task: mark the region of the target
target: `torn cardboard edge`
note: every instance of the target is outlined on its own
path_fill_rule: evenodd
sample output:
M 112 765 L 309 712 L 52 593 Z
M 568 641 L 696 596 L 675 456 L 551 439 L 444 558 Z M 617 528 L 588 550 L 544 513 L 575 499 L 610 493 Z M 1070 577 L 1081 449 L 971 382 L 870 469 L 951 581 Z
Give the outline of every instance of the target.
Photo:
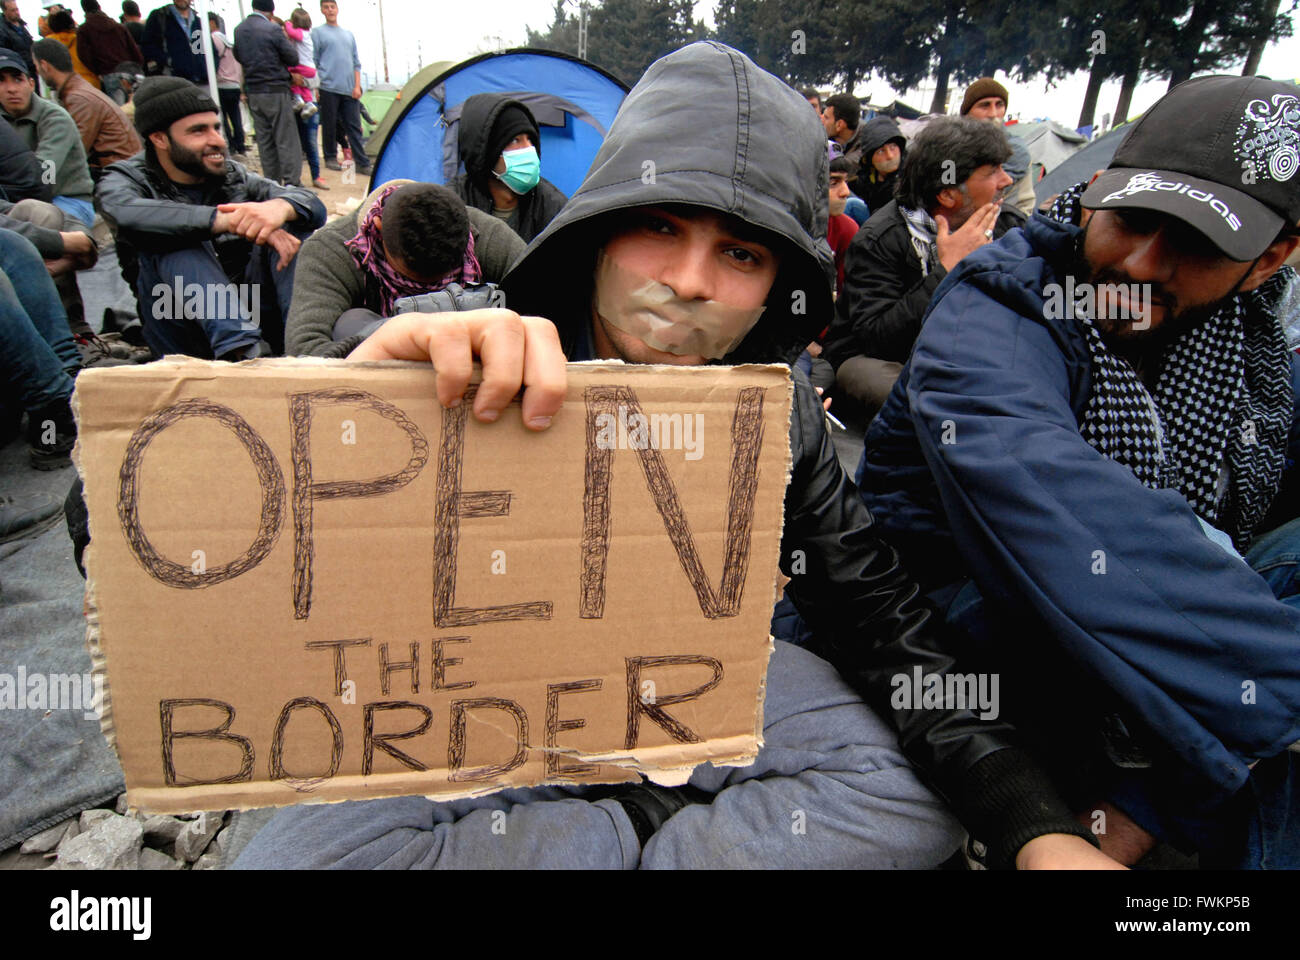
M 255 781 L 237 784 L 128 788 L 128 803 L 145 812 L 171 813 L 219 809 L 237 809 L 413 795 L 420 795 L 419 780 L 445 781 L 445 770 L 430 770 L 427 779 L 412 771 L 369 775 L 339 774 L 305 790 L 291 781 Z M 748 766 L 763 746 L 763 718 L 768 668 L 774 647 L 770 636 L 763 656 L 764 664 L 754 708 L 753 737 L 712 738 L 697 746 L 709 748 L 698 756 L 683 756 L 680 745 L 588 754 L 559 747 L 566 757 L 628 771 L 630 781 L 638 774 L 667 786 L 683 784 L 700 763 L 708 762 L 716 766 Z M 87 372 L 96 376 L 133 374 L 153 376 L 165 370 L 183 374 L 183 380 L 211 380 L 224 375 L 233 367 L 278 373 L 303 368 L 409 368 L 431 371 L 430 365 L 406 361 L 351 361 L 321 358 L 285 358 L 261 359 L 235 364 L 171 357 L 148 365 Z M 96 705 L 102 733 L 121 761 L 113 705 L 94 572 L 99 564 L 93 516 L 87 520 L 91 537 L 84 560 L 87 573 L 85 588 L 86 643 L 102 701 Z M 691 376 L 711 376 L 727 370 L 780 369 L 785 376 L 783 398 L 788 418 L 793 406 L 794 382 L 783 365 L 745 365 L 741 367 L 679 367 L 671 365 L 634 365 L 639 377 L 658 370 Z M 490 794 L 506 788 L 538 784 L 536 778 L 521 777 L 429 795 L 430 800 L 443 801 Z M 793 463 L 788 427 L 783 432 L 783 489 L 789 482 Z M 86 482 L 80 434 L 72 455 L 79 476 Z M 777 562 L 773 571 L 772 596 L 779 599 L 785 581 Z M 80 427 L 82 421 L 80 390 L 73 396 L 72 409 Z M 776 548 L 779 552 L 785 517 L 782 509 L 777 527 Z M 481 381 L 481 370 L 476 363 L 471 384 Z M 586 780 L 582 783 L 622 782 L 622 780 Z M 568 366 L 591 368 L 593 362 Z M 528 744 L 530 751 L 544 749 Z

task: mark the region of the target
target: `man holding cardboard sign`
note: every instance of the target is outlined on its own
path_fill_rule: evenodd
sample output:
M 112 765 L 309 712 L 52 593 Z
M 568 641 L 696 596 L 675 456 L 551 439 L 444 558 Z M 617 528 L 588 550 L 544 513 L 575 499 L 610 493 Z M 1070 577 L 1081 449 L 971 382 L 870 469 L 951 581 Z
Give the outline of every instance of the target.
M 827 162 L 818 125 L 797 94 L 728 47 L 697 43 L 654 64 L 628 98 L 583 186 L 505 282 L 512 307 L 554 318 L 571 359 L 612 358 L 689 367 L 708 362 L 789 361 L 829 313 L 831 256 L 825 243 Z M 765 743 L 752 767 L 731 770 L 699 766 L 685 791 L 646 786 L 587 789 L 557 785 L 444 804 L 412 798 L 281 811 L 245 852 L 239 866 L 934 866 L 948 857 L 960 837 L 949 817 L 909 771 L 892 734 L 822 660 L 779 642 L 768 675 L 763 719 Z M 871 536 L 870 521 L 834 457 L 816 395 L 800 376 L 791 421 L 792 455 L 780 560 L 802 613 L 829 642 L 868 645 L 874 640 L 908 644 L 933 627 L 933 617 L 887 547 Z M 544 428 L 555 410 L 559 365 L 553 335 L 534 319 L 485 310 L 451 317 L 396 317 L 352 354 L 353 359 L 434 359 L 440 400 L 452 403 L 468 381 L 471 350 L 484 356 L 484 381 L 474 400 L 479 419 L 493 420 L 521 383 L 525 423 Z M 702 86 L 731 93 L 748 138 L 683 144 L 683 132 L 699 128 L 691 110 L 716 111 L 695 95 Z M 557 285 L 565 263 L 591 263 L 592 277 Z M 615 418 L 635 428 L 635 410 Z
M 189 400 L 165 422 L 115 418 L 142 454 L 116 472 L 122 483 L 102 494 L 87 472 L 91 513 L 124 516 L 136 564 L 189 553 L 184 539 L 161 543 L 171 520 L 148 495 L 166 458 L 143 451 L 204 417 L 225 417 L 255 463 L 236 502 L 264 504 L 256 547 L 271 555 L 289 497 L 274 481 L 292 463 L 294 551 L 278 551 L 277 589 L 294 599 L 294 630 L 337 621 L 336 640 L 314 643 L 317 675 L 376 688 L 356 695 L 359 722 L 326 697 L 277 703 L 250 725 L 233 678 L 220 705 L 208 678 L 172 684 L 162 741 L 176 777 L 142 795 L 150 802 L 195 789 L 255 806 L 300 789 L 304 799 L 393 798 L 282 810 L 239 859 L 239 867 L 580 866 L 937 866 L 957 848 L 961 830 L 903 760 L 896 737 L 822 659 L 778 642 L 763 689 L 752 641 L 763 636 L 774 596 L 758 572 L 776 544 L 798 609 L 829 646 L 920 649 L 936 619 L 873 526 L 833 454 L 816 395 L 797 375 L 784 509 L 772 490 L 786 466 L 772 455 L 786 415 L 770 368 L 707 369 L 698 363 L 792 360 L 830 313 L 831 255 L 825 243 L 827 163 L 820 129 L 797 93 L 721 44 L 695 44 L 656 63 L 628 98 L 584 185 L 507 281 L 512 305 L 556 319 L 557 324 L 503 310 L 395 317 L 352 353 L 353 360 L 433 360 L 444 415 L 436 454 L 409 372 L 321 365 L 292 368 L 300 381 L 288 416 L 275 364 L 219 379 L 204 365 L 209 390 L 245 377 L 264 408 L 240 419 Z M 310 424 L 334 403 L 361 403 L 359 382 L 390 405 L 345 423 L 392 440 L 378 458 L 397 472 L 370 483 L 346 482 L 346 447 L 317 441 Z M 286 668 L 265 625 L 271 603 L 245 611 L 221 583 L 192 620 L 207 629 L 260 630 L 243 663 L 250 684 Z M 512 422 L 464 433 L 472 355 L 485 364 L 471 404 L 479 422 L 494 421 L 523 384 L 523 424 L 545 431 L 565 394 L 561 339 L 570 356 L 668 364 L 674 368 L 572 368 L 571 405 L 546 435 L 526 439 Z M 408 644 L 349 632 L 356 623 L 405 616 L 407 581 L 425 578 L 405 557 L 433 557 L 435 631 Z M 521 530 L 503 563 L 524 571 L 505 625 L 485 622 L 486 596 L 468 558 L 490 553 L 496 524 Z M 766 741 L 748 768 L 697 766 L 685 790 L 645 784 L 584 788 L 630 756 L 660 778 L 714 755 L 736 763 L 752 743 L 756 718 Z M 304 722 L 327 735 L 334 717 L 340 754 L 366 746 L 356 775 L 309 778 L 314 757 L 292 754 Z M 433 792 L 445 782 L 410 764 L 444 748 L 450 779 L 477 790 L 545 781 L 545 786 L 436 803 L 385 777 L 427 778 Z M 560 513 L 576 486 L 583 486 L 580 534 L 556 552 L 527 525 Z M 416 722 L 418 696 L 478 680 L 481 689 L 458 693 L 427 746 L 430 723 L 397 724 L 393 699 Z M 684 142 L 718 110 L 701 85 L 735 98 L 736 137 Z M 626 725 L 624 751 L 594 751 L 582 737 L 612 719 L 598 701 L 621 686 L 615 718 Z M 387 510 L 339 531 L 322 500 L 378 496 Z M 379 568 L 386 590 L 349 590 L 348 548 Z M 585 458 L 549 445 L 585 409 Z M 619 667 L 599 666 L 617 636 L 588 629 L 603 620 L 636 636 L 640 649 L 614 647 Z M 126 676 L 132 651 L 109 644 L 109 613 L 101 606 L 108 669 Z M 181 777 L 220 772 L 196 751 L 225 750 L 228 787 Z M 439 460 L 432 506 L 392 491 L 427 483 L 431 458 Z M 171 562 L 172 590 L 206 586 L 208 574 Z M 482 659 L 513 643 L 517 665 L 501 660 L 490 690 Z M 110 575 L 111 541 L 90 555 L 91 578 Z M 163 402 L 177 404 L 166 369 L 146 370 Z M 137 680 L 174 660 L 156 649 L 137 664 Z M 567 639 L 529 633 L 525 621 L 563 623 Z M 484 777 L 484 740 L 510 745 Z M 248 548 L 243 532 L 212 551 L 223 560 Z M 149 702 L 114 685 L 115 712 Z M 582 557 L 576 597 L 561 590 L 576 555 Z M 594 271 L 558 286 L 567 265 L 580 260 Z M 664 436 L 680 438 L 681 457 L 662 453 Z M 544 451 L 529 470 L 516 465 L 531 449 Z M 149 531 L 160 531 L 156 558 L 144 549 Z M 571 770 L 582 763 L 606 767 L 592 776 Z M 548 683 L 563 655 L 565 682 Z M 697 410 L 704 428 L 685 441 Z

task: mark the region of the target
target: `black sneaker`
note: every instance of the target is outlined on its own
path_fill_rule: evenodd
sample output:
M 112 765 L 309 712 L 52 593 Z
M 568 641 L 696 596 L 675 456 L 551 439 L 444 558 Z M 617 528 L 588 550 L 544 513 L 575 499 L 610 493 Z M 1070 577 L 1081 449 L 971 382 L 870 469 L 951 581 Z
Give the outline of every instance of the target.
M 53 527 L 63 513 L 62 506 L 56 499 L 48 495 L 39 493 L 21 496 L 0 495 L 0 543 L 35 535 Z
M 77 437 L 76 427 L 68 401 L 64 400 L 50 406 L 29 412 L 27 433 L 31 465 L 37 470 L 55 470 L 71 465 L 71 452 Z
M 131 364 L 130 353 L 131 348 L 119 339 L 111 341 L 92 333 L 73 336 L 82 357 L 82 369 L 118 366 Z

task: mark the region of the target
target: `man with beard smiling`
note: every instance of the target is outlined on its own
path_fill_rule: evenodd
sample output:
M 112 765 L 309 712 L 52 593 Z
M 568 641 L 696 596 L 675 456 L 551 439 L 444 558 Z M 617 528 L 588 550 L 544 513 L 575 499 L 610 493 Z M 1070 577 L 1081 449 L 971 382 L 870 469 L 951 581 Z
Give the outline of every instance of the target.
M 1296 274 L 1283 263 L 1298 247 L 1300 103 L 1294 86 L 1253 77 L 1204 77 L 1177 86 L 1135 124 L 1104 173 L 1063 193 L 1047 215 L 970 254 L 938 287 L 908 364 L 868 434 L 858 478 L 864 501 L 965 638 L 962 655 L 1001 675 L 1006 717 L 1020 725 L 1063 796 L 1017 787 L 1028 755 L 985 749 L 979 732 L 948 737 L 943 750 L 967 752 L 963 770 L 940 785 L 962 799 L 967 827 L 1005 862 L 1017 849 L 1022 866 L 1049 861 L 1080 845 L 1042 825 L 1039 811 L 1071 809 L 1098 829 L 1103 852 L 1130 865 L 1162 839 L 1199 854 L 1201 867 L 1300 867 L 1300 778 L 1293 746 L 1300 738 L 1300 532 L 1297 457 L 1300 452 L 1300 365 L 1287 348 L 1280 324 L 1295 310 Z
M 216 105 L 203 90 L 180 78 L 157 77 L 146 80 L 135 94 L 135 124 L 146 145 L 143 153 L 109 167 L 95 192 L 104 216 L 116 226 L 119 244 L 139 254 L 139 272 L 136 284 L 146 339 L 157 354 L 180 353 L 202 358 L 237 360 L 283 352 L 283 331 L 293 284 L 293 260 L 303 240 L 324 223 L 327 211 L 313 193 L 298 187 L 283 187 L 228 159 Z

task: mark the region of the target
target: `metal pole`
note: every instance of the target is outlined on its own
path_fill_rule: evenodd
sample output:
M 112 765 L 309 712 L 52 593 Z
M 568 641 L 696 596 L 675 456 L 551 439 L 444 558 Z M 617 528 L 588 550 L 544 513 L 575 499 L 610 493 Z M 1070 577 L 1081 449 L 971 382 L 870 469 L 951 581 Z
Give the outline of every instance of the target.
M 381 46 L 385 84 L 390 83 L 386 39 L 383 12 L 383 0 L 378 0 L 379 21 L 381 38 Z
M 588 4 L 582 1 L 579 5 L 579 25 L 578 48 L 578 57 L 585 60 L 587 56 L 588 20 Z
M 216 71 L 212 51 L 211 35 L 206 11 L 196 9 L 195 14 L 200 19 L 201 39 L 207 72 L 209 91 L 212 101 L 218 105 L 219 124 L 223 121 L 220 109 L 220 100 L 217 90 Z M 196 6 L 192 4 L 192 9 Z

